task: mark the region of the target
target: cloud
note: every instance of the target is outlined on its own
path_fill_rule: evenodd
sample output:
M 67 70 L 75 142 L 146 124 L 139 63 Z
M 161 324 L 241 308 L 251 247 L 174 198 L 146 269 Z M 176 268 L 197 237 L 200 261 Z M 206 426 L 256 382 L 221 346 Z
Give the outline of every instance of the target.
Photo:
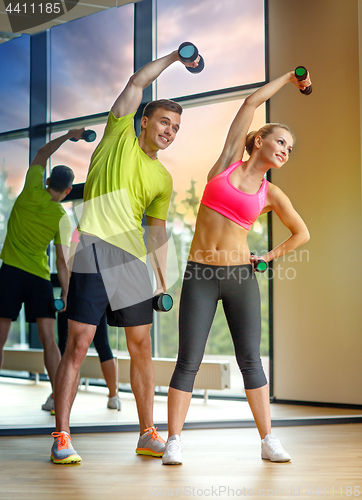
M 189 73 L 180 65 L 174 65 L 166 71 L 159 77 L 157 87 L 159 97 L 173 97 L 242 85 L 265 79 L 264 68 L 264 5 L 262 0 L 229 0 L 225 2 L 211 2 L 207 0 L 200 0 L 196 2 L 181 2 L 174 0 L 158 0 L 157 28 L 158 56 L 164 55 L 178 47 L 184 41 L 191 41 L 197 46 L 205 61 L 205 68 L 202 73 L 195 75 Z
M 52 91 L 52 121 L 108 111 L 116 98 L 124 87 L 133 71 L 133 5 L 127 5 L 120 8 L 115 8 L 53 28 L 51 32 L 52 75 L 51 79 Z
M 29 127 L 29 113 L 30 57 L 30 38 L 27 34 L 21 37 L 7 42 L 0 45 L 0 65 L 2 77 L 0 80 L 0 132 L 21 128 Z

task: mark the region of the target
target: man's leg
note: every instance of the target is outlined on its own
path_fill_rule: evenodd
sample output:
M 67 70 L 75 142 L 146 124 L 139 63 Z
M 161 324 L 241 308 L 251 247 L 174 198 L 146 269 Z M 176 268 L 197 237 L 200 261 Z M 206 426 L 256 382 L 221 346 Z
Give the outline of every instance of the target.
M 0 371 L 3 363 L 3 349 L 7 339 L 10 330 L 11 324 L 11 319 L 7 318 L 0 318 Z
M 155 385 L 154 369 L 151 356 L 151 351 L 150 330 L 151 324 L 134 327 L 125 327 L 127 344 L 131 359 L 131 367 L 130 371 L 131 385 L 135 398 L 138 412 L 140 428 L 140 435 L 135 453 L 142 455 L 147 455 L 155 457 L 162 457 L 165 447 L 165 442 L 154 427 L 153 416 L 154 384 Z
M 69 433 L 69 425 L 70 413 L 76 394 L 78 386 L 80 367 L 87 353 L 88 348 L 94 337 L 96 326 L 75 321 L 69 320 L 68 324 L 69 326 L 68 337 L 66 349 L 58 368 L 55 379 L 54 394 L 54 404 L 56 420 L 56 432 L 65 431 Z
M 154 369 L 151 357 L 151 345 L 150 332 L 151 324 L 132 327 L 125 327 L 126 340 L 131 360 L 130 378 L 132 390 L 136 401 L 139 419 L 140 429 L 141 435 L 146 428 L 153 427 L 153 412 L 154 390 L 155 377 L 154 376 Z
M 58 367 L 61 358 L 59 349 L 55 340 L 54 325 L 55 327 L 55 319 L 51 318 L 37 318 L 37 323 L 39 335 L 39 338 L 43 346 L 44 352 L 44 362 L 53 390 L 54 388 L 55 377 Z

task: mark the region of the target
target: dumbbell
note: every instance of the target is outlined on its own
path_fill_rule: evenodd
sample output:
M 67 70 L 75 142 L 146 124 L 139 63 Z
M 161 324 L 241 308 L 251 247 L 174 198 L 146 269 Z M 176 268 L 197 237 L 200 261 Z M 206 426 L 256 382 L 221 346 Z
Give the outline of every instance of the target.
M 173 300 L 171 296 L 169 294 L 165 293 L 160 293 L 162 294 L 155 295 L 153 298 L 153 308 L 155 311 L 162 312 L 167 312 L 172 308 L 173 304 Z
M 58 312 L 64 309 L 65 305 L 65 302 L 60 298 L 55 298 L 52 303 L 52 307 L 55 312 Z
M 298 80 L 301 81 L 307 78 L 308 73 L 307 69 L 303 66 L 298 66 L 295 70 L 295 75 Z M 302 94 L 309 95 L 312 93 L 312 85 L 309 86 L 304 89 L 305 90 L 300 89 L 300 91 Z
M 254 271 L 262 273 L 265 272 L 267 270 L 268 266 L 265 260 L 261 259 L 259 259 L 253 262 Z M 251 253 L 251 255 L 256 255 L 253 253 Z
M 82 139 L 86 141 L 87 142 L 94 142 L 97 136 L 96 132 L 92 130 L 85 130 L 82 135 Z M 78 142 L 78 139 L 74 138 L 69 139 L 74 142 Z
M 179 56 L 182 62 L 186 63 L 190 63 L 196 60 L 199 55 L 198 50 L 196 46 L 190 42 L 184 42 L 179 46 L 178 51 Z M 186 66 L 187 70 L 192 73 L 200 73 L 204 68 L 204 59 L 200 54 L 200 59 L 197 67 L 190 67 Z

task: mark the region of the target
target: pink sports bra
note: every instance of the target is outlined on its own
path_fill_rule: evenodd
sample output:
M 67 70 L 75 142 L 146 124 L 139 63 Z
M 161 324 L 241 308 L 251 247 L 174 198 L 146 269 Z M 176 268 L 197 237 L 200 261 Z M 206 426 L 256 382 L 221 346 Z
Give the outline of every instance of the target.
M 237 167 L 244 162 L 238 161 L 210 180 L 205 187 L 201 203 L 214 210 L 248 230 L 249 230 L 260 214 L 265 206 L 266 197 L 269 183 L 264 177 L 261 187 L 256 194 L 247 194 L 236 188 L 230 181 L 230 175 Z

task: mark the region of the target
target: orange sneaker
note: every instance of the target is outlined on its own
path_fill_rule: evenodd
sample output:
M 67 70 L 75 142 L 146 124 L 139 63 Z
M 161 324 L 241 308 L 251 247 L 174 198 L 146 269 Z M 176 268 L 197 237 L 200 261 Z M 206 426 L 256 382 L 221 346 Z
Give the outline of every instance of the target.
M 163 453 L 165 449 L 165 443 L 164 439 L 160 436 L 155 427 L 150 427 L 144 430 L 144 434 L 139 437 L 136 453 L 142 455 L 146 455 L 156 457 L 162 457 Z
M 51 435 L 55 438 L 51 450 L 51 455 L 50 457 L 54 464 L 72 464 L 81 462 L 81 458 L 76 452 L 73 447 L 71 438 L 67 432 L 61 431 L 63 432 L 53 432 Z

